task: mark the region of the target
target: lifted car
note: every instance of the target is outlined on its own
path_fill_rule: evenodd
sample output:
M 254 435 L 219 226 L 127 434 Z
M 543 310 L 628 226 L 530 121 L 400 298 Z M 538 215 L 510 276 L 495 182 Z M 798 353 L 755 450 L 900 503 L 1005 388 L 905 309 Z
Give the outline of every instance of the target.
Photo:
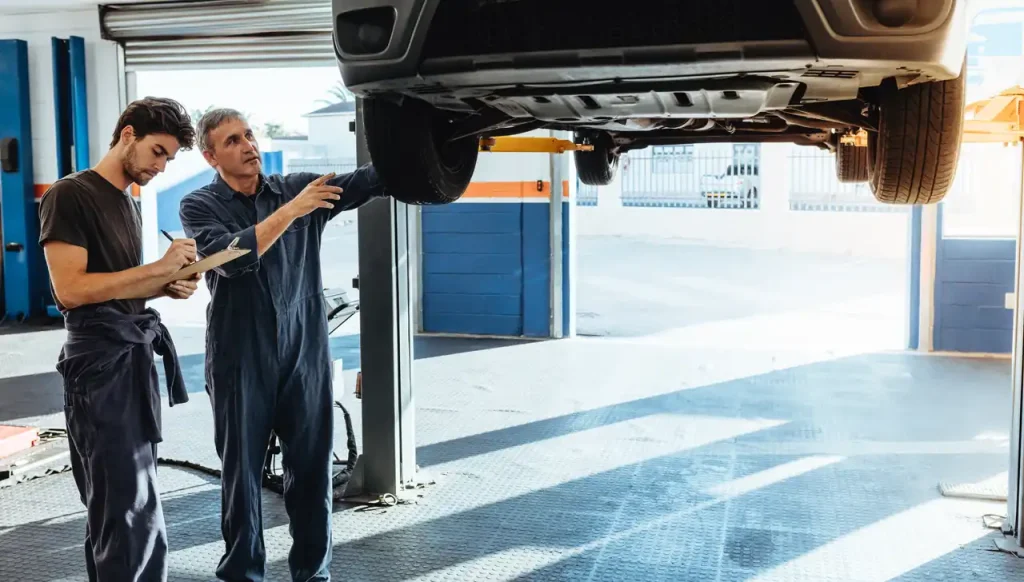
M 345 86 L 363 99 L 363 129 L 372 161 L 397 199 L 418 205 L 457 201 L 468 186 L 475 169 L 479 139 L 548 129 L 573 132 L 577 142 L 593 145 L 593 150 L 574 152 L 579 178 L 588 185 L 603 185 L 612 181 L 622 153 L 654 145 L 724 142 L 786 142 L 823 148 L 835 153 L 837 178 L 844 182 L 868 182 L 878 201 L 897 204 L 926 204 L 940 201 L 952 187 L 958 160 L 963 121 L 968 20 L 965 0 L 632 0 L 626 3 L 585 0 L 333 0 L 335 48 Z

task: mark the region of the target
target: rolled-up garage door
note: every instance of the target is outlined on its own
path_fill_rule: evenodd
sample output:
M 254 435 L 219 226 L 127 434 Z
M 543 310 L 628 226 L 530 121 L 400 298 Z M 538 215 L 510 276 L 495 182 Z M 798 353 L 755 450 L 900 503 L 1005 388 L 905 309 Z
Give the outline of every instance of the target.
M 132 4 L 114 4 L 101 7 L 101 24 L 105 38 L 119 42 L 124 47 L 126 71 L 173 69 L 304 66 L 334 66 L 335 60 L 331 37 L 331 0 L 194 0 L 190 1 Z

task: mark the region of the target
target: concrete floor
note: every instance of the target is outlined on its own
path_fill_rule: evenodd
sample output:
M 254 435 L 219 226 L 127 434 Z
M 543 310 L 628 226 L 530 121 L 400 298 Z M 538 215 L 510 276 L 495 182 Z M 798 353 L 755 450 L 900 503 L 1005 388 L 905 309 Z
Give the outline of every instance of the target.
M 993 359 L 960 359 L 883 352 L 895 325 L 860 319 L 892 301 L 878 301 L 870 285 L 865 292 L 811 304 L 788 303 L 736 316 L 683 321 L 611 337 L 529 342 L 418 338 L 415 369 L 418 458 L 424 485 L 407 505 L 383 509 L 337 506 L 334 521 L 334 579 L 378 581 L 436 580 L 853 581 L 1004 581 L 1024 578 L 1024 561 L 991 551 L 996 533 L 983 527 L 982 516 L 1005 513 L 1005 504 L 947 499 L 937 493 L 939 482 L 972 483 L 1005 476 L 1008 457 L 1009 361 Z M 0 580 L 85 580 L 81 546 L 84 515 L 69 473 L 0 489 Z M 165 466 L 160 473 L 172 551 L 171 580 L 210 580 L 221 551 L 218 482 L 208 477 Z M 57 330 L 1 337 L 0 421 L 60 425 L 60 388 L 51 368 L 62 334 Z M 165 412 L 164 457 L 215 465 L 210 408 L 202 387 L 202 330 L 176 318 L 175 334 L 193 401 Z M 270 580 L 287 580 L 288 523 L 280 497 L 265 491 L 264 509 Z M 358 360 L 358 337 L 342 335 L 333 339 L 334 353 L 350 367 Z M 353 369 L 347 370 L 336 392 L 350 410 L 359 411 L 351 392 Z M 706 271 L 690 278 L 717 290 L 734 284 Z M 621 289 L 643 282 L 636 273 L 622 273 Z M 344 443 L 340 415 L 336 443 Z
M 578 246 L 578 334 L 590 336 L 649 337 L 695 326 L 712 327 L 722 322 L 759 319 L 770 322 L 785 314 L 815 312 L 862 323 L 861 339 L 867 338 L 876 349 L 898 349 L 905 346 L 903 324 L 906 320 L 906 265 L 904 259 L 876 258 L 792 251 L 713 247 L 677 239 L 617 236 L 580 236 Z M 845 328 L 844 322 L 832 321 L 832 331 L 818 329 L 816 340 L 831 344 L 850 333 L 848 329 L 836 334 L 835 324 Z M 777 329 L 765 330 L 766 335 L 776 336 Z M 729 341 L 743 343 L 739 336 L 731 336 Z

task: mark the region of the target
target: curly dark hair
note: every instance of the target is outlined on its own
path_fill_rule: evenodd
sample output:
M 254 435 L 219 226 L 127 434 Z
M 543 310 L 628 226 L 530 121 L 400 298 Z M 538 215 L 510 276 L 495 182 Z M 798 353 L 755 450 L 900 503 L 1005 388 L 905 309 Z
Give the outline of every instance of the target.
M 112 137 L 110 147 L 114 147 L 119 140 L 124 127 L 131 126 L 137 139 L 141 139 L 150 134 L 166 134 L 175 137 L 181 150 L 191 150 L 195 141 L 196 136 L 188 111 L 178 102 L 170 98 L 146 97 L 129 104 L 120 116 Z

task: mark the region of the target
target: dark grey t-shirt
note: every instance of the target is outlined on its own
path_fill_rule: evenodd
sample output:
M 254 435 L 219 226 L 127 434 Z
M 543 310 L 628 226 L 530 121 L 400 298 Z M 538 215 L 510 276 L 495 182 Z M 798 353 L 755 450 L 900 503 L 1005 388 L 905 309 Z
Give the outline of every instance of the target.
M 88 251 L 87 273 L 118 272 L 141 265 L 142 253 L 141 230 L 142 221 L 139 205 L 128 195 L 120 190 L 92 169 L 68 175 L 52 184 L 42 198 L 39 209 L 40 223 L 40 245 L 50 241 L 59 241 L 84 248 Z M 145 310 L 145 299 L 111 300 L 109 305 L 125 313 L 138 314 Z M 57 307 L 62 312 L 67 310 L 57 300 Z

